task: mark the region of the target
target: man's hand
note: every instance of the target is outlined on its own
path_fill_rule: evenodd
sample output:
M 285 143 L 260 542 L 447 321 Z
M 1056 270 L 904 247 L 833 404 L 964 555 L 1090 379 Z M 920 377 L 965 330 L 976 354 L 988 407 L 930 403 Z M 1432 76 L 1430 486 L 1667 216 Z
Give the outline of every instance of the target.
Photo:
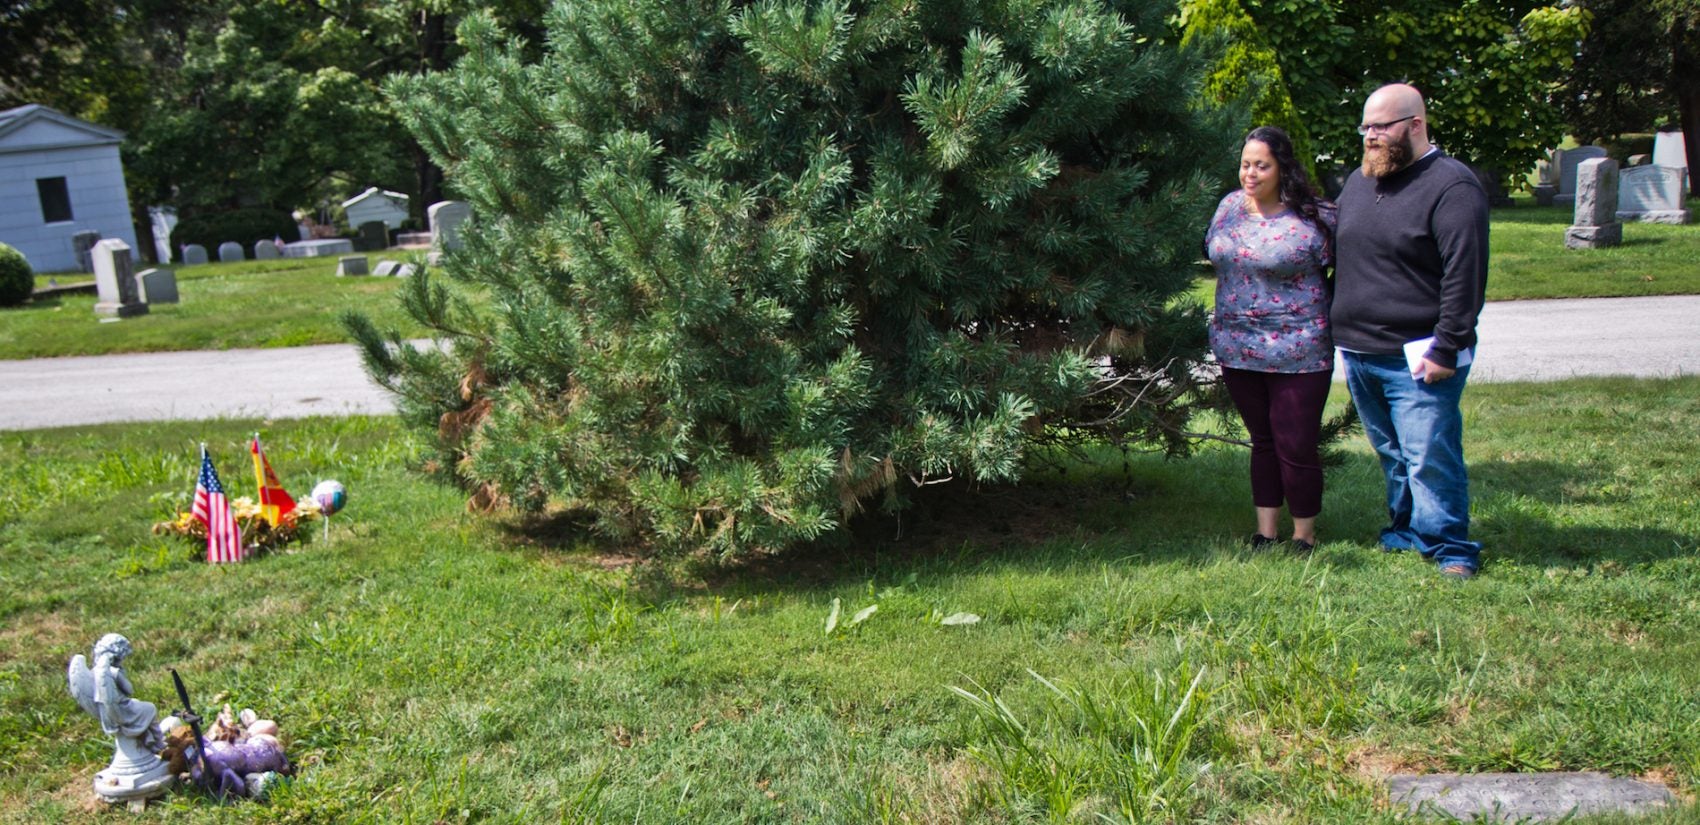
M 1431 384 L 1446 380 L 1456 374 L 1456 369 L 1442 366 L 1426 358 L 1422 358 L 1423 368 L 1421 376 L 1424 383 Z

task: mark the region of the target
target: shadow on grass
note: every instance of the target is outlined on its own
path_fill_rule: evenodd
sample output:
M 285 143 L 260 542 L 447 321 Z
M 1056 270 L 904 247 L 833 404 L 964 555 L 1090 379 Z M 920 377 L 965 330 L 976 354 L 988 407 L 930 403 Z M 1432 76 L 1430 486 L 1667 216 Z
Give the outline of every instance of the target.
M 1223 450 L 1176 461 L 1137 460 L 1132 466 L 1116 461 L 1076 466 L 1066 473 L 1036 472 L 1020 485 L 946 484 L 904 491 L 911 505 L 900 514 L 865 512 L 830 537 L 780 554 L 756 554 L 717 563 L 702 559 L 646 560 L 627 546 L 593 533 L 589 519 L 577 514 L 512 523 L 507 530 L 516 543 L 606 569 L 638 566 L 634 581 L 652 600 L 699 589 L 743 595 L 831 590 L 853 582 L 902 580 L 905 576 L 940 577 L 993 567 L 1025 572 L 1077 565 L 1201 565 L 1220 560 L 1252 526 L 1243 452 Z M 1564 464 L 1545 461 L 1479 461 L 1471 464 L 1475 537 L 1489 555 L 1535 566 L 1560 567 L 1609 563 L 1626 567 L 1694 554 L 1700 538 L 1654 527 L 1564 523 L 1565 506 L 1634 508 L 1631 494 L 1616 492 L 1612 468 L 1598 463 Z M 1330 472 L 1326 518 L 1330 538 L 1372 548 L 1384 514 L 1380 470 L 1373 456 L 1355 452 Z M 1334 552 L 1327 563 L 1340 571 L 1362 567 L 1373 555 Z

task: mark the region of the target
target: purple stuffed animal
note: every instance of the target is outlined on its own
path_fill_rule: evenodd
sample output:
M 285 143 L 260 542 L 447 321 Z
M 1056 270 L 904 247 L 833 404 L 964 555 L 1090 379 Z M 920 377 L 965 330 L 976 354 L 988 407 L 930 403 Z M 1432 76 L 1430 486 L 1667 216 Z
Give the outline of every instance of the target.
M 208 742 L 206 748 L 206 763 L 214 778 L 210 782 L 203 780 L 203 770 L 192 745 L 186 754 L 191 766 L 192 779 L 221 797 L 233 793 L 238 796 L 248 796 L 248 789 L 244 776 L 272 771 L 286 774 L 290 773 L 290 766 L 280 742 L 272 736 L 256 736 L 245 742 L 237 743 L 216 740 Z

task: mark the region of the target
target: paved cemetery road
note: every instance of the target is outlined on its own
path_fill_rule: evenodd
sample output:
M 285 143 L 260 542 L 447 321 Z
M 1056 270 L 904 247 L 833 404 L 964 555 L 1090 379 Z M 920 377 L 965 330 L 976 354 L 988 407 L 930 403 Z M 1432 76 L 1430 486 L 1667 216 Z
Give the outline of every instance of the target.
M 0 361 L 0 431 L 124 421 L 216 418 L 291 418 L 321 415 L 386 414 L 394 409 L 388 396 L 368 380 L 352 345 L 325 345 L 285 349 L 210 351 Z M 1472 382 L 1546 380 L 1595 375 L 1667 376 L 1700 374 L 1700 296 L 1651 297 L 1500 302 L 1487 304 L 1480 321 L 1481 343 L 1471 377 Z

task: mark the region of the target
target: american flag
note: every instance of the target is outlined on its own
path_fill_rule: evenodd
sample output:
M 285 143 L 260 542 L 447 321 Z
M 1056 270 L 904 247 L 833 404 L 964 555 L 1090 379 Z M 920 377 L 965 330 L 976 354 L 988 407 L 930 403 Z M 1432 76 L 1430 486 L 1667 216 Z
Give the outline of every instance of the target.
M 240 531 L 222 485 L 211 462 L 204 445 L 202 445 L 202 465 L 195 492 L 191 515 L 208 526 L 207 561 L 213 563 L 241 561 L 244 557 Z

